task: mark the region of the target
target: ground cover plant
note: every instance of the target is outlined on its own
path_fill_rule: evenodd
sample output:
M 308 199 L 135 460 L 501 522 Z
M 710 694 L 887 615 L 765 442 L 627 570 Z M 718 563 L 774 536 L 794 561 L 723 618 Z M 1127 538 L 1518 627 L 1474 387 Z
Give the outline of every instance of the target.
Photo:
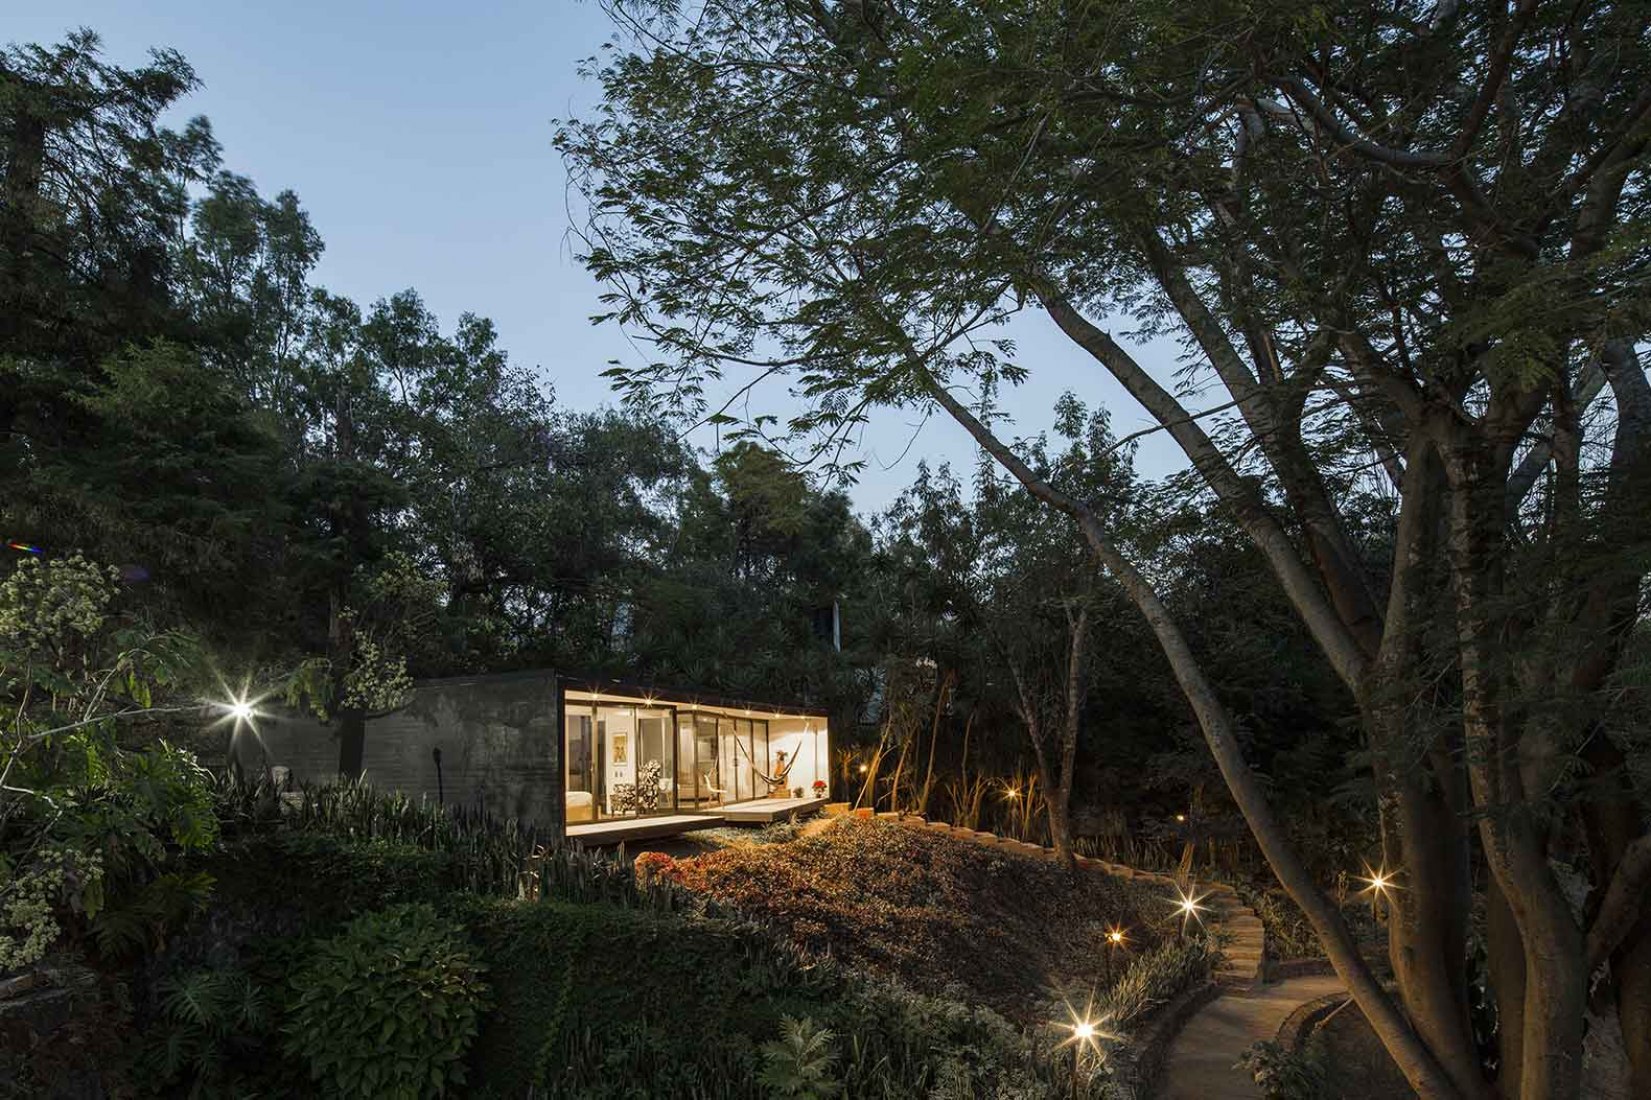
M 656 853 L 639 858 L 642 873 L 684 886 L 779 927 L 798 944 L 927 992 L 949 994 L 991 1007 L 1018 1021 L 1045 1020 L 1050 996 L 1084 997 L 1109 985 L 1128 960 L 1124 952 L 1144 951 L 1177 931 L 1164 889 L 1090 870 L 1068 872 L 1060 866 L 888 821 L 843 819 L 823 831 L 788 844 L 728 849 L 680 860 Z M 1126 948 L 1112 946 L 1107 935 L 1114 928 L 1127 929 Z
M 787 1018 L 830 1030 L 831 1080 L 850 1096 L 1047 1096 L 1065 1075 L 1049 1057 L 1050 1036 L 1025 1033 L 993 1012 L 945 998 L 914 994 L 791 949 L 750 924 L 601 905 L 478 899 L 465 918 L 493 987 L 494 1009 L 485 1019 L 471 1056 L 473 1095 L 606 1097 L 673 1096 L 768 1097 L 757 1079 L 771 1064 Z

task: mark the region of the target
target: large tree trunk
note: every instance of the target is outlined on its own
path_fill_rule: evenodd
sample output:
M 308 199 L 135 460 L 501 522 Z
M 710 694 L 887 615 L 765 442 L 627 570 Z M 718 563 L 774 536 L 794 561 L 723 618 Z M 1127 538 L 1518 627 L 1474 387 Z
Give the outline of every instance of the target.
M 1471 887 L 1466 796 L 1449 723 L 1438 721 L 1421 669 L 1444 578 L 1434 567 L 1442 518 L 1443 472 L 1431 445 L 1419 441 L 1406 452 L 1385 623 L 1376 659 L 1360 697 L 1361 719 L 1373 752 L 1383 846 L 1384 873 L 1401 879 L 1390 893 L 1389 956 L 1409 1019 L 1465 1096 L 1484 1092 L 1483 1070 L 1471 1032 L 1465 974 Z
M 931 379 L 928 391 L 1005 469 L 1038 498 L 1074 517 L 1100 563 L 1112 574 L 1149 624 L 1197 718 L 1207 744 L 1235 802 L 1274 873 L 1312 925 L 1335 970 L 1412 1087 L 1425 1098 L 1461 1096 L 1436 1056 L 1415 1032 L 1371 972 L 1335 907 L 1324 897 L 1273 812 L 1258 781 L 1243 759 L 1234 725 L 1176 623 L 1148 580 L 1112 545 L 1098 518 L 1085 505 L 1061 493 L 1039 477 L 943 386 Z
M 1487 976 L 1497 1012 L 1499 1073 L 1497 1083 L 1500 1095 L 1511 1099 L 1520 1097 L 1524 1054 L 1524 1002 L 1526 994 L 1526 975 L 1524 947 L 1517 923 L 1494 875 L 1489 875 L 1485 885 L 1486 917 Z
M 1458 426 L 1444 452 L 1449 479 L 1449 558 L 1456 601 L 1456 636 L 1460 659 L 1463 726 L 1467 741 L 1469 777 L 1479 818 L 1478 828 L 1488 870 L 1494 876 L 1518 930 L 1525 957 L 1520 1086 L 1524 1100 L 1562 1100 L 1580 1095 L 1582 1046 L 1588 972 L 1582 931 L 1548 862 L 1545 832 L 1531 810 L 1521 768 L 1521 746 L 1504 713 L 1504 686 L 1509 672 L 1496 653 L 1507 623 L 1499 608 L 1509 445 L 1487 445 Z

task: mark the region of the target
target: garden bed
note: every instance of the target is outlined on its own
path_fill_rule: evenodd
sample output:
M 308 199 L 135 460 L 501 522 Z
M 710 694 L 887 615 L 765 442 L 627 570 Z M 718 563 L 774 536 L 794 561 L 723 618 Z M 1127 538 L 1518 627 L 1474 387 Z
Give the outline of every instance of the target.
M 1109 987 L 1134 952 L 1152 948 L 1175 929 L 1162 888 L 1089 870 L 1072 873 L 1053 861 L 1038 860 L 891 822 L 847 818 L 816 834 L 784 844 L 728 849 L 683 859 L 653 852 L 638 858 L 639 870 L 677 882 L 779 928 L 801 947 L 829 954 L 856 967 L 894 978 L 914 989 L 957 996 L 1026 1023 L 1047 1019 L 1051 1000 L 1065 998 L 1080 1003 Z M 1127 928 L 1128 942 L 1122 950 L 1108 942 L 1109 930 Z

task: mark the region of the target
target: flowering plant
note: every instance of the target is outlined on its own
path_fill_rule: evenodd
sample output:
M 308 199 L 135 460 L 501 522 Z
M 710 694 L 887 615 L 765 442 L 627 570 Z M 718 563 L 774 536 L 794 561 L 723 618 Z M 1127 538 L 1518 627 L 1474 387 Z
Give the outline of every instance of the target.
M 812 783 L 812 788 L 816 796 L 823 795 L 827 789 L 828 785 L 826 781 L 822 779 L 817 779 Z

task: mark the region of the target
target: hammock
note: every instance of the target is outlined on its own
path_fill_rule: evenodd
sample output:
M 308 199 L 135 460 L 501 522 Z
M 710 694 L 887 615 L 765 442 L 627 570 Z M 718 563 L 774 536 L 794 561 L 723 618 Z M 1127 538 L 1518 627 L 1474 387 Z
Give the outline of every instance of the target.
M 777 775 L 771 776 L 760 770 L 749 752 L 736 737 L 734 743 L 737 749 L 746 756 L 754 774 L 765 782 L 772 788 L 784 788 L 786 780 L 801 753 L 795 753 Z

